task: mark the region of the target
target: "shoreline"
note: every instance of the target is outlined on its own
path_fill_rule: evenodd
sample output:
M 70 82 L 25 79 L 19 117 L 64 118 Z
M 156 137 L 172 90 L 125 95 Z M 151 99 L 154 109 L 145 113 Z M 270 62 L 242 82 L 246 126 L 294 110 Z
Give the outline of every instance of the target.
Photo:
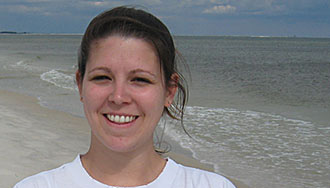
M 84 118 L 72 115 L 68 113 L 50 109 L 39 105 L 38 98 L 4 90 L 0 90 L 0 130 L 4 136 L 0 137 L 0 156 L 2 160 L 0 162 L 0 176 L 7 180 L 6 182 L 0 181 L 0 187 L 11 187 L 19 181 L 26 177 L 42 171 L 51 169 L 73 160 L 77 154 L 83 153 L 87 151 L 89 144 L 90 130 L 87 122 Z M 170 141 L 173 151 L 165 155 L 182 164 L 210 171 L 214 171 L 211 165 L 204 164 L 195 159 L 190 156 L 191 152 L 187 150 L 183 151 L 178 149 L 178 143 L 172 143 L 175 141 Z M 238 188 L 247 188 L 249 187 L 240 182 L 229 178 Z

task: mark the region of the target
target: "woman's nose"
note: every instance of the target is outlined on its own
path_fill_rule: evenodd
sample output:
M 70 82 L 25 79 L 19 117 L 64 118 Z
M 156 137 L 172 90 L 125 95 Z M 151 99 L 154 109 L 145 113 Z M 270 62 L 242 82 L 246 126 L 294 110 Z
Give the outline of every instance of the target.
M 113 103 L 118 105 L 125 104 L 129 103 L 131 100 L 130 96 L 127 90 L 127 86 L 123 83 L 115 83 L 113 86 L 112 92 L 110 94 L 108 100 Z

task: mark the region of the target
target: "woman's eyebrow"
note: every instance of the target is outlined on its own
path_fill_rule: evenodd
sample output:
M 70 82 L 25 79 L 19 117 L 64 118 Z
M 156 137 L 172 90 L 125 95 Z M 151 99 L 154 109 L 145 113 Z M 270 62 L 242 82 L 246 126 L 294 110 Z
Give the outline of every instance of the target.
M 109 68 L 105 67 L 98 67 L 94 68 L 91 70 L 87 72 L 90 73 L 96 71 L 104 71 L 108 73 L 111 73 L 112 72 Z
M 134 74 L 137 73 L 144 73 L 148 74 L 153 77 L 156 78 L 157 77 L 156 74 L 153 73 L 147 70 L 141 69 L 135 69 L 130 72 Z
M 153 73 L 150 71 L 142 69 L 135 69 L 129 72 L 132 74 L 140 73 L 145 74 L 147 74 L 155 78 L 157 78 L 157 75 Z M 107 67 L 96 67 L 87 72 L 90 73 L 91 73 L 95 71 L 103 71 L 107 73 L 111 73 L 110 74 L 112 73 L 111 69 L 110 69 Z

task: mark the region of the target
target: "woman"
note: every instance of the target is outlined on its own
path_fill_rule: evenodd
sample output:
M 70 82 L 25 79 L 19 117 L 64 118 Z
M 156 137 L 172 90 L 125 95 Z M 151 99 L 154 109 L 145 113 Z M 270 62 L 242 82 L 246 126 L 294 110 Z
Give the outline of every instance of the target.
M 125 7 L 119 7 L 103 13 L 93 19 L 86 30 L 82 40 L 79 57 L 79 66 L 76 76 L 77 82 L 86 117 L 92 129 L 90 149 L 86 154 L 80 155 L 72 162 L 53 170 L 44 172 L 25 179 L 17 184 L 14 188 L 74 188 L 91 187 L 95 188 L 114 187 L 167 187 L 183 188 L 197 187 L 204 188 L 208 187 L 231 188 L 235 186 L 222 176 L 212 173 L 179 165 L 169 158 L 165 159 L 155 151 L 153 144 L 153 133 L 162 115 L 166 114 L 173 118 L 182 119 L 186 96 L 186 91 L 182 84 L 183 78 L 176 69 L 176 55 L 172 37 L 164 24 L 152 15 L 144 11 Z M 177 92 L 179 97 L 174 99 Z

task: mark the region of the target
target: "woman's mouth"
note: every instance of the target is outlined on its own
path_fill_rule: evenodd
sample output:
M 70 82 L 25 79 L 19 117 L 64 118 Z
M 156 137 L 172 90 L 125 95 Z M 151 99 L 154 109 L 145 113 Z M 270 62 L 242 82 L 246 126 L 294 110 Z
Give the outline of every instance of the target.
M 105 114 L 105 117 L 110 121 L 116 123 L 120 123 L 120 124 L 133 122 L 137 117 L 138 119 L 138 116 L 131 116 L 121 115 L 117 115 Z

